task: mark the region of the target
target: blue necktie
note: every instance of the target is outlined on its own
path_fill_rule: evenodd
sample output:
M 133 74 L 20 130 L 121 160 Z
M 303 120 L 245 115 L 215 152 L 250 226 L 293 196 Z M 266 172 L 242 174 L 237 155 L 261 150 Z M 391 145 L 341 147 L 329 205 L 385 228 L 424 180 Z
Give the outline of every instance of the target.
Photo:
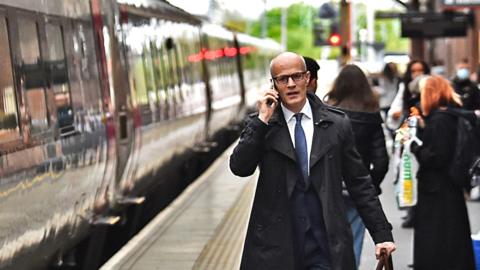
M 308 159 L 307 146 L 305 134 L 303 129 L 301 125 L 301 121 L 303 114 L 304 113 L 298 113 L 294 115 L 296 119 L 295 130 L 295 149 L 298 161 L 298 164 L 303 177 L 303 179 L 306 185 L 308 182 Z

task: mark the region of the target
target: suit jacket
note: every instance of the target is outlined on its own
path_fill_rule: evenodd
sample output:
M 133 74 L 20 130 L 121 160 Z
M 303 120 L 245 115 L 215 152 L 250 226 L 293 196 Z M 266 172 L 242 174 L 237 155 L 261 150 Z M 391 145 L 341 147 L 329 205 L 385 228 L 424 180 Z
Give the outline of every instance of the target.
M 290 270 L 295 269 L 290 201 L 291 196 L 299 176 L 295 152 L 281 108 L 278 106 L 267 125 L 258 119 L 258 115 L 254 114 L 249 117 L 238 144 L 230 158 L 230 167 L 233 173 L 239 176 L 250 176 L 259 165 L 260 173 L 245 242 L 241 269 L 281 269 Z M 393 241 L 391 226 L 386 219 L 370 177 L 355 147 L 353 134 L 350 122 L 344 113 L 326 106 L 322 103 L 309 97 L 309 101 L 313 111 L 314 130 L 310 160 L 310 181 L 321 203 L 333 270 L 355 270 L 351 229 L 346 217 L 346 210 L 342 197 L 342 181 L 345 181 L 348 190 L 361 216 L 375 243 Z

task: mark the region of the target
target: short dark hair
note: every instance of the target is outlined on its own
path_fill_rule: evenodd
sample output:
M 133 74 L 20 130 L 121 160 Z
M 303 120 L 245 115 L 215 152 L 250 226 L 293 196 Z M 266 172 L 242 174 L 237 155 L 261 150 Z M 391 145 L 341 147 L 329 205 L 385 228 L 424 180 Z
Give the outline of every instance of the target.
M 304 58 L 307 70 L 308 71 L 310 72 L 310 78 L 315 79 L 319 78 L 317 73 L 320 68 L 320 67 L 317 62 L 317 61 L 309 57 L 303 56 L 303 58 Z

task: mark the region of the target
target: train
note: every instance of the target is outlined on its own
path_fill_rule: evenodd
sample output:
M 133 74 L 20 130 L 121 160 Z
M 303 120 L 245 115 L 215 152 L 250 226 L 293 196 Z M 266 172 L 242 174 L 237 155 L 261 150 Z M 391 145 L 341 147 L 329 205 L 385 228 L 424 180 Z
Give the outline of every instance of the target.
M 269 60 L 283 50 L 281 45 L 271 39 L 262 39 L 228 30 L 161 0 L 0 0 L 0 143 L 0 269 L 97 269 L 107 257 L 109 247 L 123 244 L 127 238 L 119 236 L 132 236 L 157 213 L 175 198 L 219 154 L 235 139 L 245 114 L 254 107 L 258 91 L 269 86 Z

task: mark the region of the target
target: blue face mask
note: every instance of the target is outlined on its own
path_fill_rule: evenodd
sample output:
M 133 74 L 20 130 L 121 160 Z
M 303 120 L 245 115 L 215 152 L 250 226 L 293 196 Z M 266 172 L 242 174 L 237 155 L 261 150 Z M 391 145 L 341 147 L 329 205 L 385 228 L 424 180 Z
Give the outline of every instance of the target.
M 462 69 L 458 69 L 456 75 L 460 80 L 464 80 L 468 79 L 470 74 L 469 75 L 469 70 L 466 68 L 460 68 Z

